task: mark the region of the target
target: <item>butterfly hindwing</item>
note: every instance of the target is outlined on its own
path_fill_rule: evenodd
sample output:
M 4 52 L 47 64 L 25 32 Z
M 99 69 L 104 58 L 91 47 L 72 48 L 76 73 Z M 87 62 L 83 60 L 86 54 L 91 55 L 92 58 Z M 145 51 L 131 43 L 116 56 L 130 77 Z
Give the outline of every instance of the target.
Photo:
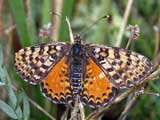
M 68 103 L 72 101 L 71 90 L 70 86 L 69 74 L 68 72 L 69 66 L 66 62 L 67 60 L 66 56 L 64 57 L 51 69 L 49 73 L 46 77 L 41 83 L 41 87 L 42 93 L 53 101 L 53 102 L 58 103 Z
M 83 87 L 81 97 L 82 102 L 92 107 L 104 106 L 113 99 L 116 93 L 116 90 L 112 83 L 110 82 L 108 78 L 95 62 L 89 57 L 86 64 L 85 70 L 85 74 L 84 81 L 82 83 Z
M 37 46 L 29 47 L 27 47 L 18 51 L 19 52 L 15 53 L 15 63 L 14 63 L 16 70 L 20 75 L 21 77 L 30 83 L 35 84 L 39 83 L 42 79 L 43 80 L 50 70 L 54 65 L 57 62 L 63 57 L 67 49 L 65 48 L 67 47 L 65 43 L 59 42 L 54 42 L 56 43 L 46 44 L 41 44 Z
M 86 48 L 88 52 L 105 73 L 111 82 L 118 88 L 129 87 L 134 86 L 134 85 L 139 83 L 152 71 L 153 67 L 153 66 L 150 60 L 149 60 L 145 57 L 139 54 L 126 49 L 113 47 L 108 47 L 101 45 L 88 44 Z

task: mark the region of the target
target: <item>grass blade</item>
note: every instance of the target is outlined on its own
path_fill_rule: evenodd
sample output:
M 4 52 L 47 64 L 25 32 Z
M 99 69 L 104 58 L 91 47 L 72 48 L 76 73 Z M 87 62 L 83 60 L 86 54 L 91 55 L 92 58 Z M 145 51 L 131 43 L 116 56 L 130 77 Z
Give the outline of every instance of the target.
M 30 46 L 28 45 L 33 44 L 33 42 L 29 36 L 29 33 L 27 27 L 27 23 L 26 16 L 24 8 L 25 8 L 22 0 L 17 0 L 19 1 L 15 0 L 8 0 L 9 3 L 12 10 L 12 11 L 16 25 L 17 31 L 19 35 L 20 39 L 20 44 L 21 42 L 22 47 L 26 46 Z
M 18 118 L 16 114 L 12 108 L 7 104 L 1 100 L 0 101 L 0 108 L 9 116 L 14 119 L 17 119 Z
M 23 91 L 23 112 L 24 120 L 28 120 L 30 115 L 30 108 L 29 104 L 28 99 L 25 93 Z

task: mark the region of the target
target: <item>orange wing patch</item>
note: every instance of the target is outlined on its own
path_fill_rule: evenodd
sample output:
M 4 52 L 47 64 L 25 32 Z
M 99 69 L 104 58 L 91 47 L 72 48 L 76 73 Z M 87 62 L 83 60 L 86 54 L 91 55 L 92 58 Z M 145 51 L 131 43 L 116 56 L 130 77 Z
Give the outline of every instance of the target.
M 46 43 L 35 46 L 29 47 L 27 47 L 18 51 L 16 54 L 15 52 L 14 65 L 18 74 L 26 81 L 32 84 L 37 84 L 41 82 L 47 75 L 48 73 L 51 69 L 57 62 L 57 61 L 63 57 L 66 52 L 68 48 L 69 47 L 65 45 L 65 43 L 60 42 L 56 42 L 54 43 L 46 44 Z
M 47 96 L 49 99 L 50 97 L 52 101 L 56 103 L 68 103 L 72 101 L 71 91 L 70 86 L 70 84 L 68 76 L 68 70 L 69 66 L 66 63 L 66 57 L 63 57 L 51 70 L 44 80 L 42 81 L 41 85 L 42 91 L 46 97 Z
M 86 66 L 86 72 L 84 81 L 82 85 L 83 85 L 82 95 L 82 98 L 81 98 L 84 103 L 87 104 L 92 107 L 99 106 L 105 106 L 108 102 L 112 100 L 115 95 L 116 91 L 116 90 L 113 85 L 109 80 L 102 70 L 97 65 L 90 57 Z

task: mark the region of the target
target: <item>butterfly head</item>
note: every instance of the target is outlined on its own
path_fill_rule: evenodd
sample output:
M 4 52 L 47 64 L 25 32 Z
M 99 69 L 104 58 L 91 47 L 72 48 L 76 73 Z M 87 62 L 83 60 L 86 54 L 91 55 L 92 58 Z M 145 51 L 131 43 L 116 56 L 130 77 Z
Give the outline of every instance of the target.
M 83 42 L 82 41 L 80 34 L 76 34 L 74 38 L 74 42 L 79 43 Z

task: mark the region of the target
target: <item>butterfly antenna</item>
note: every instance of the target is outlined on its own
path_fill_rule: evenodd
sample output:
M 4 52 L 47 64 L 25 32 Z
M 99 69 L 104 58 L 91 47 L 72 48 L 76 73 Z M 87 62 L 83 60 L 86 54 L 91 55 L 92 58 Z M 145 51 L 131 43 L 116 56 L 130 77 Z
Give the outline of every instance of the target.
M 104 15 L 106 16 L 101 17 L 90 25 L 82 30 L 80 33 L 80 35 L 84 36 L 88 33 L 85 32 L 87 31 L 91 28 L 98 23 L 103 19 L 107 19 L 111 16 L 108 15 Z
M 52 11 L 50 11 L 50 15 L 54 16 L 58 16 L 61 20 L 63 22 L 65 22 L 65 19 L 62 15 Z
M 51 11 L 50 10 L 50 15 L 54 16 L 54 15 L 59 17 L 61 18 L 63 17 L 59 14 L 55 12 Z
M 73 34 L 69 20 L 67 16 L 66 15 L 66 20 L 69 32 L 70 39 L 73 44 L 74 40 Z

